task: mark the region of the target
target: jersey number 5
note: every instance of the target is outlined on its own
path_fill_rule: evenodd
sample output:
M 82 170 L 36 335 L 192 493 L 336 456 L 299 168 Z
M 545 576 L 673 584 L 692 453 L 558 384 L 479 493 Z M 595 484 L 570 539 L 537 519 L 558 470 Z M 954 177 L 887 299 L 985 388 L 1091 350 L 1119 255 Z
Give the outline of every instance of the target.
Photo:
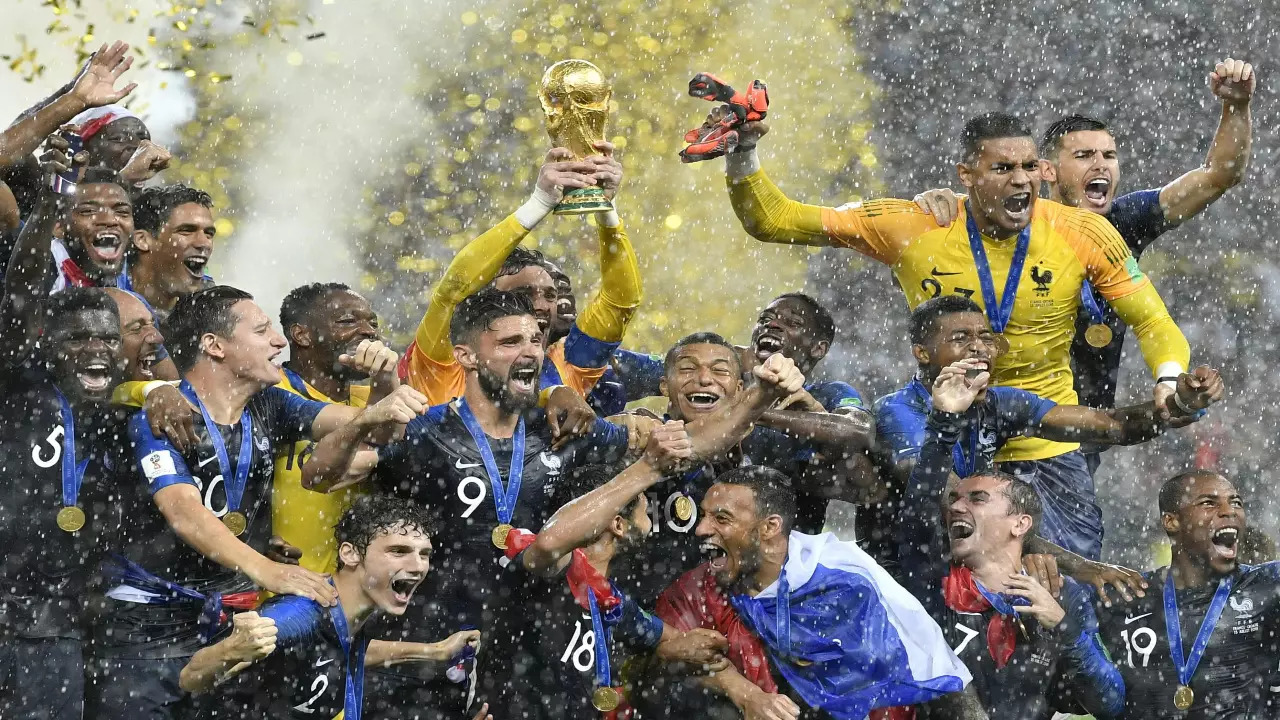
M 32 446 L 31 456 L 34 463 L 40 468 L 49 468 L 59 463 L 62 451 L 61 443 L 64 433 L 64 428 L 60 425 L 55 427 L 45 440 L 51 450 L 47 458 L 42 452 L 44 444 Z

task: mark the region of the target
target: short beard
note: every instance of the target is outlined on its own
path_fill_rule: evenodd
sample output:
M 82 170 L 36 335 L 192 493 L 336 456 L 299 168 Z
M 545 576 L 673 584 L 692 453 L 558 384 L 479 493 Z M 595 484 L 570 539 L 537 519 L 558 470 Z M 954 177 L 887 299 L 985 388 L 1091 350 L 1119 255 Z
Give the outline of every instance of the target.
M 758 590 L 752 586 L 756 574 L 763 563 L 763 553 L 761 547 L 760 530 L 757 528 L 751 532 L 749 546 L 741 552 L 738 564 L 738 572 L 736 577 L 730 584 L 729 589 L 732 595 L 747 594 L 752 590 Z
M 630 553 L 644 544 L 648 534 L 640 532 L 636 526 L 632 523 L 628 523 L 627 528 L 622 537 L 618 539 L 616 544 L 618 553 Z
M 488 370 L 487 366 L 481 365 L 477 367 L 478 382 L 483 393 L 500 409 L 509 413 L 521 413 L 537 406 L 537 383 L 530 397 L 525 397 L 512 393 L 509 388 L 509 376 L 504 378 Z

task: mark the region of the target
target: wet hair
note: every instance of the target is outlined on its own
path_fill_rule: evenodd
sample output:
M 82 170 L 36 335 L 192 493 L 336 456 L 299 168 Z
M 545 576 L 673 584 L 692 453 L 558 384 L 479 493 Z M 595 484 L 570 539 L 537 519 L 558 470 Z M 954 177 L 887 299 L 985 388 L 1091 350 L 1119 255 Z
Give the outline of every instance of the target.
M 775 514 L 781 517 L 783 534 L 789 533 L 794 523 L 797 511 L 796 495 L 789 477 L 780 471 L 767 466 L 755 465 L 735 469 L 716 477 L 715 483 L 749 487 L 753 491 L 758 518 L 764 518 Z
M 98 288 L 69 287 L 63 291 L 53 295 L 44 301 L 41 322 L 43 332 L 48 335 L 52 329 L 63 325 L 70 316 L 82 312 L 106 312 L 114 318 L 118 327 L 119 321 L 119 310 L 117 304 L 105 290 Z
M 82 185 L 99 184 L 110 184 L 118 186 L 128 199 L 131 206 L 136 209 L 136 205 L 130 194 L 129 189 L 120 178 L 118 173 L 108 168 L 100 166 L 90 166 L 85 169 L 83 174 L 77 184 L 77 188 Z M 76 202 L 76 195 L 65 195 L 58 198 L 64 216 L 70 213 Z
M 798 299 L 809 305 L 812 312 L 812 321 L 818 341 L 830 343 L 834 341 L 835 335 L 835 322 L 830 312 L 817 300 L 808 294 L 797 292 L 782 294 L 775 298 L 773 302 L 785 299 Z
M 455 345 L 471 341 L 475 333 L 489 329 L 495 321 L 501 318 L 513 316 L 534 316 L 534 307 L 528 293 L 498 290 L 493 288 L 485 288 L 467 297 L 455 308 L 450 324 L 450 339 Z
M 733 361 L 739 368 L 739 375 L 742 371 L 741 361 L 738 355 L 737 349 L 722 336 L 713 332 L 698 332 L 681 337 L 667 352 L 664 359 L 665 368 L 673 368 L 678 352 L 685 347 L 698 344 L 709 344 L 721 346 L 730 350 Z
M 984 142 L 991 139 L 1033 137 L 1029 127 L 1013 115 L 1001 112 L 990 112 L 972 118 L 966 122 L 963 130 L 961 143 L 965 162 L 972 162 L 978 154 Z
M 528 249 L 517 245 L 504 261 L 495 277 L 500 277 L 517 274 L 527 267 L 532 266 L 541 267 L 551 273 L 550 266 L 544 255 L 538 250 Z
M 209 194 L 201 190 L 181 184 L 146 187 L 138 193 L 134 200 L 134 219 L 135 229 L 157 234 L 169 219 L 174 209 L 182 205 L 192 203 L 208 208 L 212 208 L 213 202 Z
M 287 336 L 290 327 L 297 324 L 303 324 L 306 318 L 314 313 L 319 302 L 330 294 L 336 292 L 347 292 L 352 289 L 347 285 L 339 282 L 315 282 L 292 289 L 282 302 L 280 310 L 280 323 Z
M 1169 479 L 1161 486 L 1158 497 L 1158 508 L 1160 513 L 1178 513 L 1183 506 L 1186 492 L 1191 483 L 1200 478 L 1214 478 L 1226 480 L 1225 476 L 1213 471 L 1204 469 L 1197 469 L 1181 473 Z
M 363 557 L 369 545 L 380 535 L 395 533 L 407 535 L 414 530 L 429 537 L 434 530 L 428 510 L 411 501 L 390 495 L 368 495 L 357 498 L 338 520 L 334 528 L 334 536 L 337 544 L 351 543 Z M 342 562 L 339 558 L 338 569 L 342 569 Z
M 1090 117 L 1077 114 L 1073 114 L 1059 119 L 1048 127 L 1042 137 L 1039 148 L 1040 155 L 1044 158 L 1053 158 L 1061 149 L 1062 138 L 1069 133 L 1084 131 L 1109 131 L 1108 126 L 1100 120 Z
M 608 482 L 621 472 L 623 466 L 600 464 L 590 464 L 573 468 L 561 477 L 551 497 L 550 507 L 558 509 L 583 496 Z M 633 498 L 619 511 L 619 515 L 629 520 L 639 501 L 639 495 Z
M 188 372 L 197 362 L 201 354 L 201 338 L 209 333 L 228 338 L 233 332 L 238 319 L 232 310 L 233 305 L 243 300 L 252 300 L 254 296 L 244 291 L 228 286 L 219 285 L 205 288 L 180 298 L 164 324 L 165 345 L 180 373 Z
M 1014 475 L 997 470 L 981 473 L 981 477 L 991 477 L 1003 483 L 1001 491 L 1009 503 L 1010 509 L 1008 514 L 1013 515 L 1025 514 L 1031 516 L 1033 524 L 1028 536 L 1037 532 L 1041 524 L 1043 512 L 1042 502 L 1034 487 L 1028 482 Z
M 974 301 L 966 297 L 958 295 L 942 295 L 921 303 L 912 313 L 910 319 L 910 342 L 914 345 L 924 345 L 938 330 L 942 316 L 959 313 L 974 313 L 983 314 L 982 308 Z

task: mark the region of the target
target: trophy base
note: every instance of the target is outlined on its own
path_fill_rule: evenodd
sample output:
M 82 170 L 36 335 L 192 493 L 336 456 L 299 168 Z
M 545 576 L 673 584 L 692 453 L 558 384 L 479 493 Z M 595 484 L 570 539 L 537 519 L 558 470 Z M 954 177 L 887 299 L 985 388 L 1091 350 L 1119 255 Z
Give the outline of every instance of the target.
M 612 210 L 613 206 L 606 197 L 603 189 L 596 187 L 570 189 L 565 193 L 563 199 L 554 209 L 554 214 L 561 215 L 573 215 L 606 212 Z

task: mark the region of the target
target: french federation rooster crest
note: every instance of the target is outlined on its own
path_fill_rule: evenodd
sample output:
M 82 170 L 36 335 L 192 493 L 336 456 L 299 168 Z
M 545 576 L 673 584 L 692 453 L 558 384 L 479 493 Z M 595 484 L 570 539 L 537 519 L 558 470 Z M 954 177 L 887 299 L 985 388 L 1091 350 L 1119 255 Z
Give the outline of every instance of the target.
M 1036 285 L 1034 292 L 1038 295 L 1045 296 L 1051 291 L 1049 286 L 1053 279 L 1053 274 L 1051 270 L 1043 269 L 1038 266 L 1033 266 L 1029 276 Z

